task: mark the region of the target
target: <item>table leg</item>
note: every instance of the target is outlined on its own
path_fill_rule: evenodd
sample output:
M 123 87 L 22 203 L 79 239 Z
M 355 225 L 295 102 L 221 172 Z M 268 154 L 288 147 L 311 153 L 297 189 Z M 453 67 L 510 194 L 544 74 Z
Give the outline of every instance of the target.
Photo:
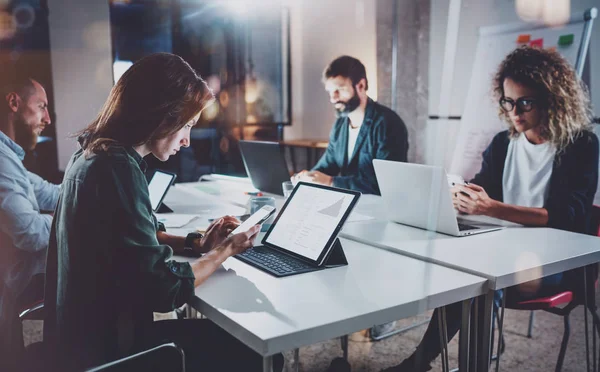
M 473 307 L 473 311 L 471 315 L 471 328 L 472 332 L 470 336 L 470 340 L 469 351 L 471 353 L 469 363 L 471 371 L 476 371 L 478 366 L 478 354 L 479 348 L 478 341 L 480 340 L 479 333 L 479 319 L 478 321 L 479 313 L 479 307 L 480 297 L 476 297 L 474 301 Z
M 292 369 L 293 371 L 298 372 L 299 370 L 299 349 L 297 348 L 295 349 L 294 350 L 294 357 Z
M 265 356 L 267 357 L 263 357 L 263 372 L 273 372 L 273 356 Z
M 340 337 L 342 352 L 343 350 L 343 357 L 347 362 L 348 358 L 348 335 L 345 335 Z
M 445 327 L 446 327 L 444 319 L 445 307 L 441 307 L 438 312 L 437 317 L 441 350 L 441 355 L 442 369 L 444 372 L 448 372 L 447 357 L 447 340 L 443 337 L 446 330 Z
M 494 290 L 489 290 L 484 299 L 483 319 L 481 332 L 481 348 L 479 354 L 478 366 L 477 370 L 482 372 L 489 371 L 491 357 L 491 353 L 493 317 L 493 312 Z
M 469 372 L 469 358 L 470 324 L 470 318 L 471 300 L 469 299 L 462 302 L 462 314 L 461 329 L 459 335 L 459 371 L 464 372 Z
M 498 310 L 501 311 L 500 319 L 498 329 L 498 333 L 499 333 L 497 349 L 496 368 L 496 372 L 499 372 L 500 359 L 501 355 L 501 348 L 503 336 L 503 323 L 505 310 L 506 296 L 506 290 L 502 289 L 502 302 L 501 309 Z
M 449 340 L 448 339 L 447 326 L 446 307 L 442 307 L 441 312 L 442 310 L 442 323 L 443 327 L 442 330 L 443 336 L 443 340 L 445 347 L 444 360 L 446 368 L 446 371 L 449 371 L 449 367 L 448 348 L 448 344 Z
M 586 356 L 586 362 L 587 372 L 591 371 L 590 370 L 589 351 L 589 342 L 588 323 L 588 319 L 587 315 L 588 311 L 587 305 L 588 305 L 587 279 L 587 269 L 584 265 L 583 271 L 584 289 L 584 314 L 585 334 Z

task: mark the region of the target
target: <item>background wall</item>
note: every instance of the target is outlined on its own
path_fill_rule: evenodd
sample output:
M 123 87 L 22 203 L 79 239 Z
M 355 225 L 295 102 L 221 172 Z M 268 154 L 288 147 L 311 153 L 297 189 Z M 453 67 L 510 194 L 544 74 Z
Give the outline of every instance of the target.
M 321 74 L 325 66 L 333 59 L 343 54 L 355 56 L 365 64 L 370 86 L 369 95 L 391 107 L 391 27 L 394 0 L 280 0 L 290 7 L 292 71 L 292 126 L 285 129 L 285 138 L 326 138 L 336 117 L 321 82 Z M 109 15 L 107 2 L 90 0 L 50 0 L 49 5 L 50 39 L 55 98 L 59 167 L 63 170 L 76 146 L 74 140 L 68 136 L 84 127 L 95 116 L 107 96 L 112 84 Z M 453 152 L 453 136 L 459 121 L 426 121 L 427 116 L 437 114 L 448 9 L 447 0 L 396 0 L 396 6 L 400 6 L 399 19 L 400 39 L 397 111 L 409 127 L 410 143 L 409 161 L 432 163 L 437 151 Z M 463 0 L 460 17 L 458 42 L 450 114 L 461 115 L 464 107 L 479 27 L 518 22 L 514 0 Z M 589 51 L 592 96 L 597 115 L 600 110 L 600 23 L 596 22 Z M 594 5 L 598 6 L 598 0 L 571 0 L 571 13 L 577 14 Z
M 458 43 L 450 115 L 461 115 L 463 111 L 472 68 L 478 36 L 479 27 L 522 22 L 516 13 L 514 0 L 462 0 L 462 5 L 459 24 Z M 435 116 L 439 101 L 440 86 L 446 27 L 447 26 L 448 4 L 447 0 L 432 0 L 430 30 L 431 34 L 429 76 L 429 88 L 430 92 L 429 107 L 429 113 Z M 590 59 L 591 87 L 591 93 L 597 116 L 600 111 L 600 22 L 597 18 L 593 28 L 589 51 Z M 596 0 L 570 0 L 571 6 L 571 15 L 582 15 L 584 11 L 594 6 L 600 7 L 600 2 Z
M 284 139 L 309 138 L 318 139 L 327 138 L 335 118 L 335 113 L 321 82 L 321 75 L 327 64 L 337 57 L 345 54 L 358 58 L 366 67 L 369 84 L 369 95 L 373 98 L 377 98 L 377 74 L 375 16 L 376 0 L 305 0 L 299 1 L 287 0 L 291 10 L 292 105 L 292 126 L 285 129 Z
M 56 121 L 55 120 L 58 152 L 58 167 L 63 172 L 71 156 L 77 147 L 75 139 L 70 136 L 83 128 L 92 121 L 105 101 L 112 86 L 112 59 L 108 1 L 86 0 L 49 0 L 49 24 Z
M 375 21 L 375 1 L 369 0 L 305 0 L 301 1 L 283 0 L 291 9 L 292 84 L 293 126 L 285 129 L 285 138 L 327 138 L 336 116 L 321 83 L 321 72 L 331 60 L 343 54 L 351 55 L 361 60 L 366 66 L 370 88 L 369 96 L 377 98 L 377 79 Z M 109 14 L 107 2 L 90 0 L 52 0 L 49 5 L 50 38 L 57 118 L 56 122 L 58 145 L 59 168 L 63 171 L 76 146 L 74 140 L 68 136 L 84 127 L 97 113 L 107 96 L 112 84 Z
M 409 0 L 378 0 L 377 5 L 376 22 L 377 28 L 378 97 L 381 103 L 395 110 L 405 123 L 408 129 L 409 141 L 408 162 L 424 163 L 426 149 L 425 128 L 428 115 L 428 102 L 429 94 L 428 90 L 429 40 L 430 0 L 417 1 Z M 398 46 L 396 51 L 397 63 L 395 83 L 395 102 L 392 102 L 393 76 L 392 60 L 393 56 L 394 19 L 397 15 L 397 36 Z

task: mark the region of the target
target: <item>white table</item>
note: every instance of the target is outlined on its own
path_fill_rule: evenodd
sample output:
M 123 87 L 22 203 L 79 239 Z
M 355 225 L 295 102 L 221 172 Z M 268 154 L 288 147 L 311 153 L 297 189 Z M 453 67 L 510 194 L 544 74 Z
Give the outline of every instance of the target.
M 228 177 L 224 179 L 214 178 L 218 176 L 202 176 L 203 181 L 178 184 L 178 186 L 196 194 L 199 197 L 210 197 L 214 200 L 218 200 L 241 207 L 246 208 L 248 202 L 253 196 L 248 193 L 259 192 L 253 186 L 248 178 L 232 177 Z M 269 197 L 273 197 L 278 202 L 277 207 L 282 207 L 284 200 L 283 196 L 264 192 L 261 192 L 262 196 Z
M 351 240 L 341 239 L 349 265 L 337 268 L 283 278 L 276 278 L 233 258 L 228 259 L 218 271 L 196 289 L 195 296 L 190 305 L 258 353 L 265 357 L 302 346 L 345 335 L 379 324 L 420 314 L 427 310 L 482 295 L 487 287 L 483 278 L 371 247 Z
M 265 370 L 269 370 L 273 354 L 344 335 L 379 324 L 420 314 L 426 310 L 461 301 L 467 302 L 472 298 L 484 294 L 487 288 L 486 279 L 477 276 L 379 249 L 351 240 L 341 239 L 349 264 L 347 266 L 283 278 L 276 278 L 233 258 L 228 259 L 219 270 L 196 290 L 196 296 L 189 304 L 265 358 Z M 227 194 L 210 195 L 191 184 L 173 187 L 164 201 L 177 213 L 199 213 L 201 218 L 180 229 L 168 229 L 171 233 L 186 234 L 216 211 L 242 207 L 224 203 Z M 279 204 L 283 198 L 277 198 Z
M 380 198 L 372 196 L 362 200 L 358 207 L 361 212 L 377 216 L 377 220 L 347 224 L 342 233 L 344 237 L 408 256 L 487 278 L 489 289 L 486 299 L 486 328 L 483 333 L 491 335 L 493 295 L 494 291 L 516 285 L 546 276 L 600 262 L 600 238 L 548 228 L 535 228 L 509 227 L 502 230 L 459 238 L 415 228 L 383 220 L 384 212 Z M 489 345 L 484 345 L 484 349 L 489 353 Z M 487 359 L 484 353 L 482 363 Z M 482 364 L 479 370 L 485 370 Z

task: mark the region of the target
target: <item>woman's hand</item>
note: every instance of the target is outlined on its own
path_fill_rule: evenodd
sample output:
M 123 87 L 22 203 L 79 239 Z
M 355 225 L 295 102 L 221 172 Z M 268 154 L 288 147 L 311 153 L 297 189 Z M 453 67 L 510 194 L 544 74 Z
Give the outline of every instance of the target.
M 489 197 L 485 190 L 480 186 L 473 184 L 457 185 L 451 189 L 453 205 L 459 212 L 472 215 L 486 215 L 490 216 L 497 202 Z
M 237 254 L 241 253 L 250 248 L 254 245 L 255 238 L 259 233 L 261 229 L 261 225 L 256 225 L 251 228 L 245 232 L 239 233 L 232 236 L 226 239 L 221 245 L 226 251 L 228 256 L 233 256 Z
M 194 241 L 194 251 L 201 253 L 205 253 L 211 251 L 211 250 L 224 242 L 232 231 L 240 225 L 240 221 L 236 218 L 232 216 L 225 216 L 212 222 L 207 229 L 203 237 Z
M 211 251 L 191 263 L 191 266 L 195 276 L 194 285 L 197 287 L 202 283 L 212 274 L 230 257 L 243 252 L 253 246 L 255 238 L 259 233 L 261 228 L 260 225 L 255 225 L 247 231 L 232 236 L 225 239 L 221 244 L 215 245 Z M 222 225 L 223 221 L 217 221 L 213 224 L 218 228 L 217 224 Z

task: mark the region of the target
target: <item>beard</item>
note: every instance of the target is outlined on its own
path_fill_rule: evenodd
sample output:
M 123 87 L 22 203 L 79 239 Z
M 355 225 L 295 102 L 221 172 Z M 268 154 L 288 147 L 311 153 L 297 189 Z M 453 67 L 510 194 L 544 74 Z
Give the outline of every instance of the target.
M 354 92 L 354 96 L 349 99 L 345 102 L 339 101 L 334 104 L 343 104 L 343 108 L 336 108 L 336 114 L 338 118 L 346 117 L 352 112 L 358 108 L 360 104 L 360 99 L 357 94 L 355 89 Z
M 29 125 L 22 117 L 18 116 L 15 119 L 15 142 L 25 150 L 29 151 L 34 149 L 37 143 L 38 139 L 38 135 L 33 128 L 33 126 Z

